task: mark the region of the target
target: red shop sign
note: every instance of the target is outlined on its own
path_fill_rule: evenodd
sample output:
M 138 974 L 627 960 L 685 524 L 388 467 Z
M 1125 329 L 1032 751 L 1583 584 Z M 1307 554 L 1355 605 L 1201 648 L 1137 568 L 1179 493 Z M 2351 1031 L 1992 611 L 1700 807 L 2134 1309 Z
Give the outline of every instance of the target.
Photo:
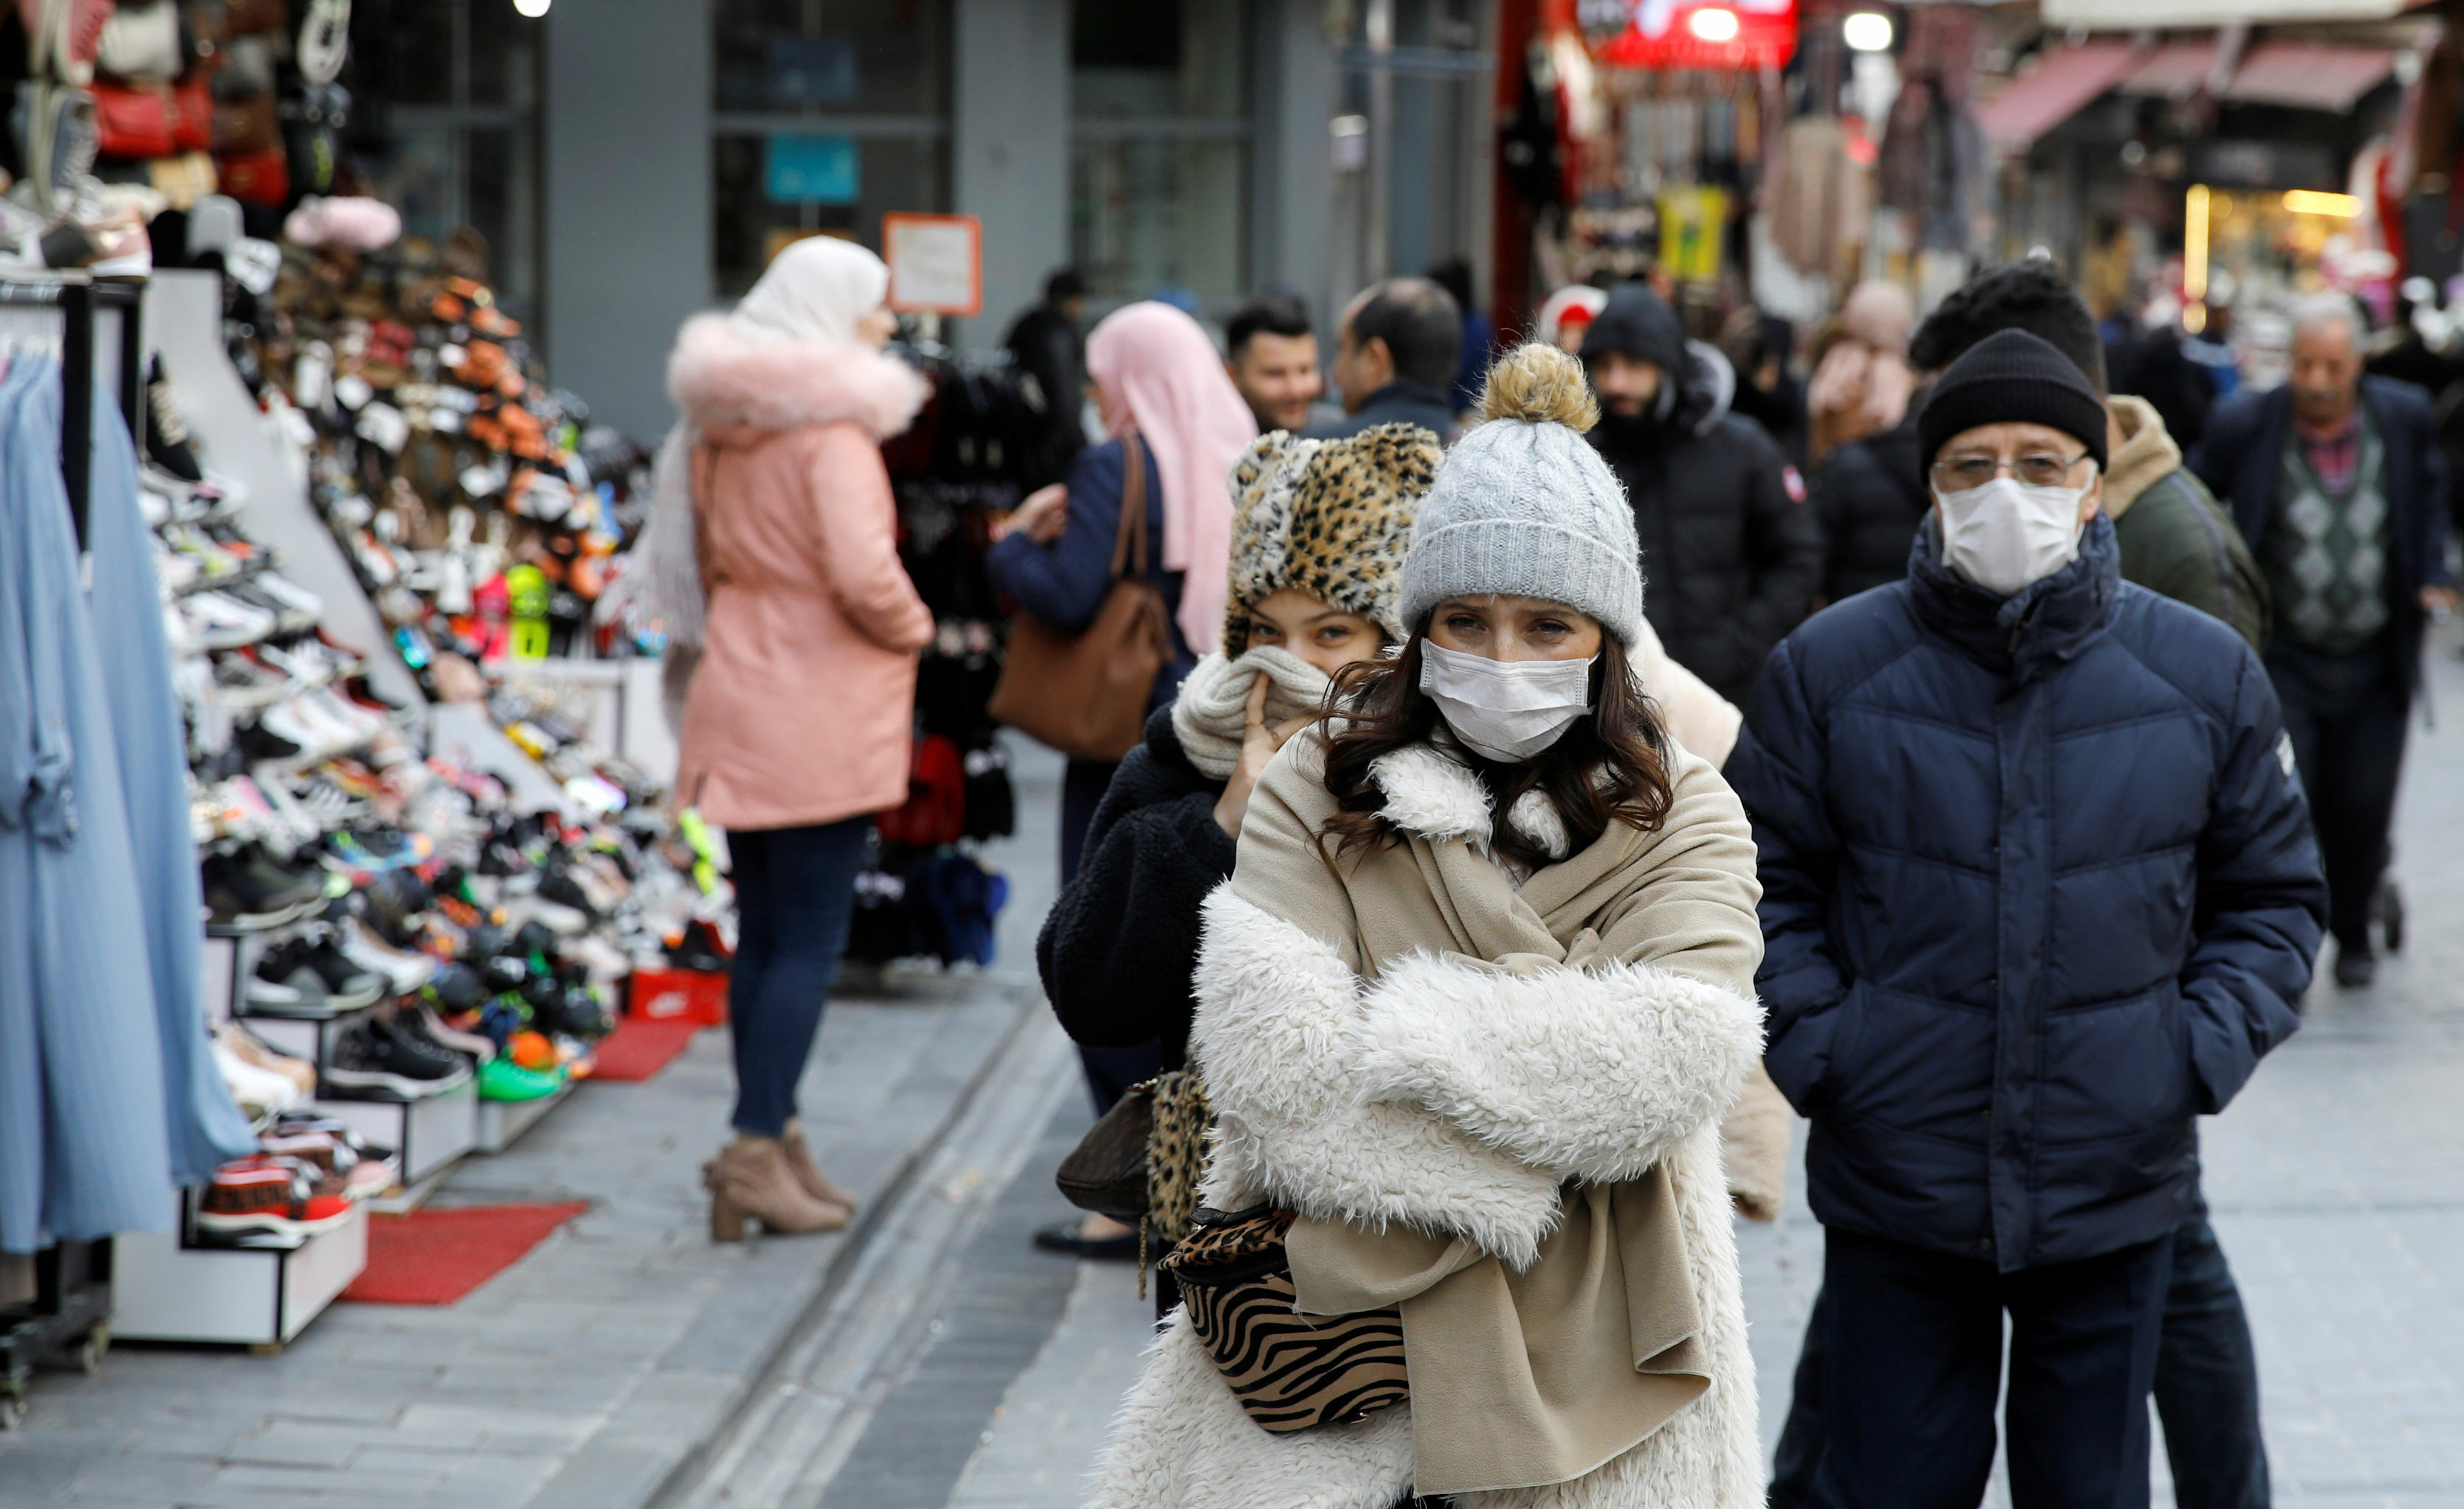
M 1629 12 L 1629 22 L 1594 52 L 1604 66 L 1652 70 L 1779 68 L 1793 55 L 1797 40 L 1797 0 L 1615 0 Z

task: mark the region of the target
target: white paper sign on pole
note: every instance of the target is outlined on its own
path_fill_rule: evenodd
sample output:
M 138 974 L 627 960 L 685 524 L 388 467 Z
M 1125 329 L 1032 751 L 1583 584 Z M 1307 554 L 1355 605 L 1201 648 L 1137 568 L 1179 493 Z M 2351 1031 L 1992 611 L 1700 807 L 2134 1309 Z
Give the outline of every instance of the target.
M 890 306 L 899 313 L 929 313 L 957 317 L 979 316 L 981 308 L 981 225 L 977 216 L 893 212 L 883 216 L 884 259 L 891 272 Z

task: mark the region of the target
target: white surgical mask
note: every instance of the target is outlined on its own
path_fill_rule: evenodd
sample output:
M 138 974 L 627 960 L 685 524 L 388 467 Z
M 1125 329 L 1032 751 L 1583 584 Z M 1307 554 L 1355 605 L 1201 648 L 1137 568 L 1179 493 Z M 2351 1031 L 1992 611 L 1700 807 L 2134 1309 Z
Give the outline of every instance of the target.
M 2084 526 L 2078 514 L 2085 488 L 2028 485 L 2006 475 L 1980 486 L 1950 493 L 1934 492 L 1940 505 L 1945 562 L 1967 580 L 2007 599 L 2076 559 Z
M 1589 686 L 1594 659 L 1501 662 L 1480 655 L 1450 650 L 1422 640 L 1419 688 L 1437 703 L 1451 730 L 1464 745 L 1482 755 L 1502 762 L 1521 762 L 1550 748 L 1572 723 L 1590 711 Z

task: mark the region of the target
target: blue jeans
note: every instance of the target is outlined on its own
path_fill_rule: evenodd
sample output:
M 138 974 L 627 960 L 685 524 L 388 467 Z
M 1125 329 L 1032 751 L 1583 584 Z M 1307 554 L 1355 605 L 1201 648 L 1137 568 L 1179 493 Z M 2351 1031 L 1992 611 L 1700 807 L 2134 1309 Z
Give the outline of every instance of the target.
M 739 937 L 729 990 L 731 1038 L 737 1088 L 733 1126 L 742 1135 L 778 1138 L 797 1112 L 797 1087 L 806 1065 L 847 938 L 854 891 L 873 820 L 863 815 L 827 824 L 727 833 L 739 916 Z
M 2272 1499 L 2260 1418 L 2255 1350 L 2237 1286 L 2209 1220 L 2203 1194 L 2196 1194 L 2193 1214 L 2177 1231 L 2153 1389 L 2180 1509 L 2269 1509 Z M 1774 1460 L 1770 1509 L 1796 1509 L 1810 1502 L 1824 1434 L 1822 1385 L 1826 1295 L 1817 1293 L 1794 1379 L 1792 1403 Z

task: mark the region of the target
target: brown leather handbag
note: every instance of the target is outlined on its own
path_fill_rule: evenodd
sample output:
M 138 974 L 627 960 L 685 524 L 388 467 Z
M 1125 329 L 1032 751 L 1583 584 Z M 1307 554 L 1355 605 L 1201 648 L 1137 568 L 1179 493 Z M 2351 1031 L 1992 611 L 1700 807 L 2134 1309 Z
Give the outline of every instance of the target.
M 1067 754 L 1109 763 L 1123 759 L 1140 741 L 1156 676 L 1169 655 L 1169 625 L 1162 596 L 1145 576 L 1149 558 L 1144 446 L 1132 436 L 1125 439 L 1125 481 L 1108 594 L 1093 623 L 1083 633 L 1068 635 L 1023 613 L 1010 623 L 1005 665 L 986 711 L 991 717 Z

